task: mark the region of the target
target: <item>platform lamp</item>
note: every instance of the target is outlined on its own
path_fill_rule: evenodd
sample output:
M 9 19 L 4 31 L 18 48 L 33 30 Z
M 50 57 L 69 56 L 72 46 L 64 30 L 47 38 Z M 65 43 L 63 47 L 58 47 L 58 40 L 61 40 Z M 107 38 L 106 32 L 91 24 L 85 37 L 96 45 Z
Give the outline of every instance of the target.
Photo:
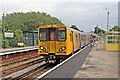
M 109 29 L 109 15 L 110 13 L 106 7 L 107 13 L 107 33 Z
M 3 12 L 2 21 L 2 28 L 3 40 L 3 47 L 5 50 L 5 33 L 4 20 L 4 16 L 5 14 Z

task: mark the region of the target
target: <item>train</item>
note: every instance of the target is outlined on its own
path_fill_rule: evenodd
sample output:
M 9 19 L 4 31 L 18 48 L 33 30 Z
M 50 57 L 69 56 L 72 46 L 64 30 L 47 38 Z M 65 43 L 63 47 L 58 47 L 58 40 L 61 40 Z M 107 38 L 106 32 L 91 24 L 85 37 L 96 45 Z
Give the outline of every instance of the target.
M 46 62 L 50 62 L 51 61 L 56 62 L 60 62 L 60 61 L 65 59 L 71 55 L 75 53 L 74 52 L 84 47 L 89 44 L 89 38 L 92 37 L 88 34 L 86 34 L 80 31 L 76 30 L 72 28 L 67 27 L 67 26 L 60 25 L 54 24 L 56 25 L 52 24 L 54 25 L 44 25 L 39 27 L 38 30 L 38 55 L 42 56 L 44 57 Z

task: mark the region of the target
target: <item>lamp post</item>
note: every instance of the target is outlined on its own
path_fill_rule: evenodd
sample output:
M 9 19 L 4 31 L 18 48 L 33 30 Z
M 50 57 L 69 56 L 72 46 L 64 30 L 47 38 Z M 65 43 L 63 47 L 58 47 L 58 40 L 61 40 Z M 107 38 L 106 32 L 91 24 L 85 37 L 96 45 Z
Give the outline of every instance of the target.
M 107 33 L 109 29 L 109 14 L 110 14 L 108 10 L 109 9 L 105 9 L 107 10 Z
M 4 20 L 4 16 L 5 14 L 3 12 L 2 21 L 2 28 L 3 40 L 3 47 L 5 50 L 5 33 Z

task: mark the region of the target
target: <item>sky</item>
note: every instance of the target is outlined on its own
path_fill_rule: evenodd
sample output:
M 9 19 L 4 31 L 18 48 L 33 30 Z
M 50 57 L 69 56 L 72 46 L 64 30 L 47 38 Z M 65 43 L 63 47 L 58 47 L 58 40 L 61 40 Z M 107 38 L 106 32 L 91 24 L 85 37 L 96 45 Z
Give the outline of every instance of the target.
M 28 12 L 32 11 L 47 12 L 47 13 L 60 19 L 65 25 L 70 27 L 70 26 L 74 24 L 74 25 L 78 26 L 79 29 L 84 31 L 85 32 L 89 32 L 94 30 L 94 27 L 96 27 L 96 25 L 99 25 L 99 27 L 105 30 L 106 30 L 107 16 L 107 11 L 109 11 L 110 13 L 109 18 L 110 16 L 109 23 L 109 28 L 113 27 L 114 25 L 118 25 L 118 0 L 97 0 L 97 3 L 96 0 L 42 0 L 44 1 L 38 0 L 1 0 L 0 3 L 0 19 L 3 13 L 5 13 L 6 14 L 16 12 Z M 106 9 L 107 7 L 107 10 Z

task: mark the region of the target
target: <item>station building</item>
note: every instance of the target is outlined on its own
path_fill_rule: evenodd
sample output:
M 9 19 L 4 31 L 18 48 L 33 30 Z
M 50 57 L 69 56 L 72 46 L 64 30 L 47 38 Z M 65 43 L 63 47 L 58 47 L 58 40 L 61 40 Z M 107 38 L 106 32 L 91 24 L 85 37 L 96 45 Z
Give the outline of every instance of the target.
M 120 32 L 112 32 L 114 31 L 106 33 L 105 44 L 105 49 L 111 51 L 120 51 Z

